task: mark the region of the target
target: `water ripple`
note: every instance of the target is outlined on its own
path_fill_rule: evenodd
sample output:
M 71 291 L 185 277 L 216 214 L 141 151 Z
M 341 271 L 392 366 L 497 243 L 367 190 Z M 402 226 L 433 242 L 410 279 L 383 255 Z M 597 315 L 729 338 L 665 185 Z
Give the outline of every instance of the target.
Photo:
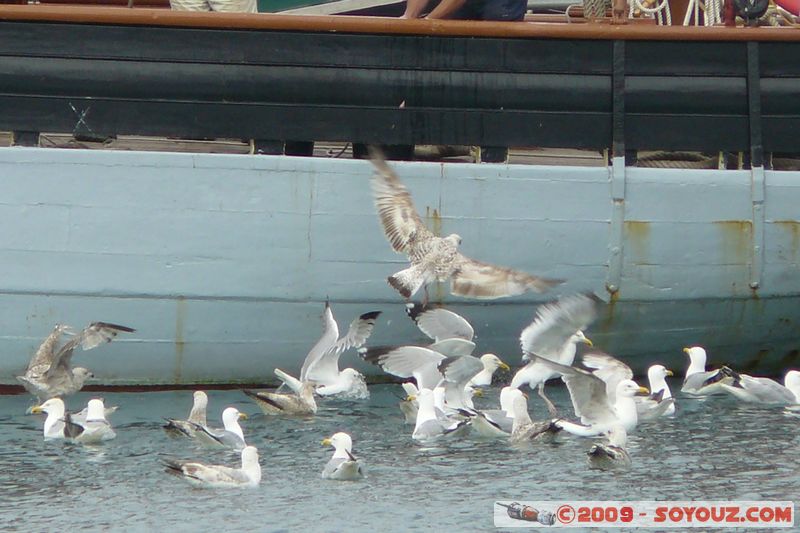
M 225 529 L 268 531 L 421 531 L 444 530 L 473 531 L 491 529 L 493 500 L 785 499 L 800 492 L 797 451 L 800 444 L 800 419 L 785 412 L 741 406 L 727 399 L 679 401 L 677 417 L 641 425 L 628 441 L 634 465 L 628 472 L 606 473 L 588 469 L 585 453 L 592 441 L 567 436 L 521 449 L 504 442 L 471 438 L 422 446 L 413 442 L 396 404 L 399 386 L 372 386 L 372 398 L 364 403 L 323 400 L 317 417 L 280 418 L 265 416 L 236 390 L 210 392 L 211 422 L 216 426 L 224 406 L 235 405 L 251 417 L 242 424 L 248 441 L 260 449 L 264 478 L 260 488 L 233 492 L 195 488 L 164 472 L 159 460 L 169 457 L 233 464 L 239 461 L 236 452 L 211 449 L 182 438 L 172 438 L 161 429 L 162 417 L 184 417 L 192 400 L 189 392 L 106 394 L 106 403 L 121 407 L 111 418 L 119 438 L 101 446 L 81 446 L 41 439 L 41 417 L 23 414 L 31 402 L 24 396 L 0 397 L 0 490 L 9 511 L 0 515 L 0 528 L 7 531 L 69 529 L 148 531 L 158 528 L 177 531 Z M 367 478 L 358 482 L 325 482 L 319 473 L 332 452 L 320 441 L 338 430 L 354 436 L 354 453 L 362 459 Z M 567 413 L 570 402 L 563 388 L 553 387 L 549 395 Z M 85 403 L 90 395 L 80 394 L 69 400 L 73 408 Z M 497 391 L 479 400 L 488 405 L 496 401 Z M 541 414 L 542 408 L 533 397 L 530 404 Z

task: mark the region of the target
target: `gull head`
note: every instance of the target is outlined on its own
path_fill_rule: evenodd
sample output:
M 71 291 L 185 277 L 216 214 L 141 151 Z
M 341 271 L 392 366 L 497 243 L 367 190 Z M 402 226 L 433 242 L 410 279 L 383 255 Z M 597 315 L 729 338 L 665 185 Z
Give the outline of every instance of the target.
M 72 369 L 73 378 L 81 388 L 86 380 L 90 379 L 95 377 L 91 371 L 86 368 L 82 367 L 76 367 Z
M 338 432 L 330 437 L 323 439 L 322 444 L 326 446 L 333 446 L 336 451 L 343 450 L 347 452 L 352 452 L 352 439 L 350 435 L 344 432 Z
M 649 395 L 650 391 L 645 387 L 639 385 L 632 380 L 621 380 L 617 386 L 616 393 L 617 397 L 627 397 L 631 398 L 637 395 Z
M 200 408 L 206 408 L 208 403 L 208 399 L 207 394 L 203 391 L 195 391 L 193 394 L 193 399 L 194 405 Z
M 511 369 L 509 365 L 502 361 L 499 357 L 494 354 L 490 353 L 486 353 L 479 358 L 483 364 L 484 370 L 491 372 L 493 372 L 498 368 L 502 368 L 503 370 L 510 371 Z
M 450 242 L 455 246 L 457 247 L 461 244 L 462 240 L 461 236 L 457 234 L 451 234 L 444 238 L 446 240 Z
M 648 368 L 648 378 L 651 383 L 658 381 L 663 380 L 668 376 L 673 376 L 673 372 L 662 365 L 653 365 Z
M 699 346 L 695 346 L 691 347 L 686 347 L 682 350 L 686 353 L 690 360 L 690 365 L 705 368 L 707 357 L 706 350 Z
M 238 421 L 241 420 L 247 419 L 247 415 L 238 411 L 238 409 L 231 407 L 227 407 L 222 414 L 222 418 L 225 429 L 228 429 L 233 426 L 238 426 Z
M 65 403 L 58 397 L 49 399 L 40 405 L 35 406 L 30 409 L 30 412 L 34 414 L 45 413 L 49 415 L 53 415 L 61 417 L 65 414 Z
M 349 385 L 357 384 L 357 383 L 365 381 L 362 374 L 356 370 L 352 368 L 346 368 L 339 373 L 340 379 L 344 379 Z
M 790 370 L 786 375 L 784 379 L 784 384 L 795 396 L 797 403 L 800 403 L 800 371 L 794 370 Z
M 95 398 L 90 400 L 87 405 L 87 414 L 86 421 L 101 420 L 105 420 L 105 410 L 104 403 L 102 399 Z
M 253 446 L 245 446 L 242 450 L 241 455 L 242 469 L 248 476 L 252 484 L 256 484 L 260 483 L 261 477 L 261 469 L 259 461 L 259 457 L 257 448 Z
M 593 345 L 592 341 L 588 338 L 587 338 L 582 330 L 578 330 L 577 332 L 570 337 L 570 341 L 575 344 L 579 343 L 583 343 L 588 345 L 588 346 L 592 347 Z

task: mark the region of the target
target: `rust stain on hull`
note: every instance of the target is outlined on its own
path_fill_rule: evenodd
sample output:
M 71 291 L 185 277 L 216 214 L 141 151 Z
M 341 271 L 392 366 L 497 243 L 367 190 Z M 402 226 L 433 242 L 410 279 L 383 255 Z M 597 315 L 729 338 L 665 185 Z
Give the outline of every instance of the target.
M 712 223 L 720 230 L 720 241 L 722 256 L 728 264 L 748 264 L 751 262 L 752 244 L 752 221 L 748 220 L 730 220 L 726 221 L 716 221 Z
M 629 257 L 631 263 L 638 264 L 648 264 L 650 252 L 650 234 L 651 226 L 649 222 L 628 220 L 624 222 L 625 250 Z
M 186 307 L 186 301 L 184 297 L 179 297 L 176 302 L 175 346 L 175 360 L 174 383 L 179 384 L 182 380 L 182 369 L 185 346 L 184 331 L 185 327 Z
M 800 221 L 794 220 L 777 220 L 772 223 L 778 227 L 783 229 L 789 234 L 789 247 L 786 260 L 787 258 L 793 262 L 797 262 L 800 257 Z
M 616 305 L 619 299 L 619 291 L 608 291 L 610 296 L 608 303 L 603 307 L 605 312 L 601 320 L 598 321 L 597 329 L 604 335 L 609 334 L 613 329 L 616 307 Z

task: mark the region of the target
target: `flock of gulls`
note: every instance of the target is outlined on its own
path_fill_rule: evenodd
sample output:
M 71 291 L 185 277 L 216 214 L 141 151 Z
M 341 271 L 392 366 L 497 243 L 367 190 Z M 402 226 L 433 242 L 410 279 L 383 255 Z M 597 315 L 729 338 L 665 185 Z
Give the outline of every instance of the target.
M 371 182 L 380 222 L 394 251 L 408 255 L 410 266 L 388 277 L 389 284 L 406 300 L 406 313 L 431 343 L 424 345 L 366 346 L 381 312 L 368 312 L 356 318 L 342 337 L 328 302 L 323 309 L 323 334 L 307 354 L 297 378 L 277 368 L 273 371 L 283 384 L 275 391 L 243 391 L 268 416 L 313 416 L 317 411 L 317 397 L 369 398 L 364 376 L 352 368 L 340 369 L 339 358 L 346 351 L 354 348 L 362 359 L 403 380 L 404 398 L 399 405 L 414 442 L 426 443 L 461 438 L 470 432 L 482 438 L 505 439 L 516 445 L 529 445 L 564 433 L 595 439 L 586 453 L 591 468 L 612 469 L 629 467 L 632 460 L 626 448 L 627 437 L 641 421 L 676 415 L 675 400 L 665 378 L 674 374 L 659 363 L 648 367 L 648 388 L 635 383 L 630 366 L 595 347 L 584 333 L 596 319 L 601 301 L 591 294 L 573 294 L 539 306 L 532 321 L 520 334 L 521 367 L 499 394 L 499 405 L 493 409 L 476 409 L 472 398 L 491 386 L 496 369 L 511 370 L 496 354 L 475 355 L 474 331 L 468 320 L 448 309 L 428 305 L 427 284 L 449 281 L 452 294 L 469 298 L 490 299 L 546 290 L 562 282 L 467 258 L 457 250 L 462 238 L 454 234 L 441 238 L 424 226 L 408 191 L 380 154 L 372 151 L 372 161 L 377 170 Z M 74 349 L 90 350 L 134 328 L 96 321 L 79 332 L 61 324 L 45 339 L 19 380 L 38 401 L 30 412 L 46 414 L 43 429 L 44 439 L 63 439 L 84 444 L 96 444 L 116 438 L 108 417 L 115 409 L 94 398 L 81 412 L 69 413 L 63 399 L 81 389 L 91 371 L 70 365 Z M 233 467 L 170 459 L 162 460 L 166 471 L 200 486 L 257 486 L 262 478 L 258 450 L 248 443 L 239 421 L 247 417 L 232 406 L 223 410 L 221 428 L 210 428 L 206 417 L 208 396 L 196 390 L 187 420 L 166 419 L 165 430 L 209 446 L 241 451 L 241 466 Z M 730 395 L 743 402 L 800 411 L 800 370 L 787 371 L 784 383 L 739 373 L 726 366 L 707 371 L 705 349 L 696 346 L 683 349 L 690 360 L 680 392 L 690 396 Z M 335 450 L 320 474 L 327 480 L 357 480 L 363 476 L 362 464 L 353 453 L 353 439 L 341 431 L 322 441 Z M 544 393 L 547 381 L 560 378 L 567 385 L 575 417 L 560 412 Z M 531 417 L 525 386 L 538 392 L 549 416 L 537 421 Z M 425 291 L 422 303 L 409 301 L 420 290 Z M 578 357 L 578 344 L 588 345 Z

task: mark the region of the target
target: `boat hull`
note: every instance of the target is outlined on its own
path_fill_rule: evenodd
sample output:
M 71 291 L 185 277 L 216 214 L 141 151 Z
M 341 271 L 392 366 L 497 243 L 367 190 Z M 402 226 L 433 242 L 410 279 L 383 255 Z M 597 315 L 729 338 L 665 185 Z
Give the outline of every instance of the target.
M 55 322 L 80 326 L 97 319 L 136 327 L 137 332 L 91 352 L 75 354 L 74 364 L 89 367 L 103 385 L 271 382 L 275 366 L 295 373 L 320 333 L 323 302 L 329 298 L 342 329 L 357 315 L 372 310 L 383 311 L 369 344 L 425 342 L 404 313 L 403 301 L 385 281 L 406 263 L 386 242 L 373 207 L 369 183 L 372 167 L 367 161 L 316 158 L 13 148 L 0 149 L 0 169 L 5 191 L 0 209 L 3 231 L 0 240 L 1 383 L 11 384 Z M 726 362 L 755 372 L 778 373 L 798 360 L 800 228 L 796 207 L 800 198 L 800 172 L 764 172 L 764 202 L 753 196 L 754 172 L 626 168 L 621 178 L 611 167 L 551 167 L 529 165 L 394 163 L 430 228 L 443 234 L 459 232 L 465 255 L 568 281 L 552 292 L 480 303 L 448 296 L 444 287 L 432 287 L 431 297 L 468 317 L 476 328 L 478 351 L 493 351 L 512 364 L 519 363 L 518 336 L 541 302 L 578 291 L 593 292 L 608 302 L 588 333 L 600 348 L 620 356 L 639 372 L 656 359 L 678 371 L 684 366 L 683 345 L 705 344 L 712 362 Z M 373 375 L 377 374 L 350 352 L 341 361 Z M 621 199 L 616 185 L 622 178 L 626 187 Z

